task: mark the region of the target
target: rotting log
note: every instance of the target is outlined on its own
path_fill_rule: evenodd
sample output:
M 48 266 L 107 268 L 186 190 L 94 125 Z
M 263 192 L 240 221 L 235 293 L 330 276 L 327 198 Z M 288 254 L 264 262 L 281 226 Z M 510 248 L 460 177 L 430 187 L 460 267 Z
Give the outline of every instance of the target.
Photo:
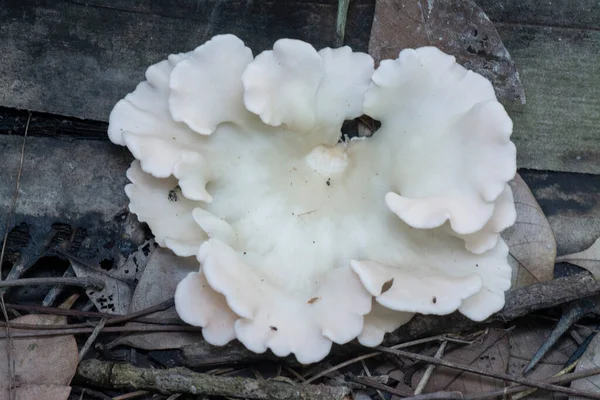
M 194 372 L 186 368 L 175 368 L 162 370 L 138 368 L 129 364 L 109 362 L 90 359 L 82 361 L 78 368 L 78 375 L 94 386 L 115 389 L 149 390 L 166 394 L 178 393 L 210 395 L 252 399 L 293 400 L 351 400 L 351 389 L 342 386 L 308 385 L 295 384 L 278 380 L 260 380 L 237 377 L 224 377 Z
M 600 282 L 595 281 L 588 272 L 561 278 L 508 291 L 506 295 L 506 305 L 502 310 L 483 322 L 472 321 L 458 312 L 446 316 L 418 315 L 407 324 L 387 335 L 383 342 L 383 346 L 389 346 L 420 338 L 446 333 L 454 333 L 475 328 L 498 321 L 507 322 L 540 310 L 557 306 L 576 299 L 595 295 L 600 293 Z M 190 367 L 209 366 L 238 363 L 255 362 L 257 358 L 268 359 L 276 359 L 274 355 L 267 353 L 261 355 L 250 352 L 237 342 L 231 343 L 224 348 L 212 346 L 204 342 L 182 347 L 181 352 L 183 363 Z M 357 346 L 335 346 L 331 353 L 341 355 L 351 350 L 355 355 Z M 364 351 L 373 351 L 366 347 Z M 290 357 L 286 361 L 294 362 Z

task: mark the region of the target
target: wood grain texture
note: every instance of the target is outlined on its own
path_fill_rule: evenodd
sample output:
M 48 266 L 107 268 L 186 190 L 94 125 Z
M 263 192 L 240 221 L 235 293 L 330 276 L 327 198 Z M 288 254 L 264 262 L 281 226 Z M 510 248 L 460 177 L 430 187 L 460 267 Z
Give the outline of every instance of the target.
M 596 0 L 579 0 L 575 1 L 569 0 L 477 0 L 478 5 L 485 11 L 490 19 L 495 22 L 501 22 L 526 24 L 591 29 L 596 29 L 600 28 L 600 3 Z
M 193 50 L 215 34 L 232 33 L 242 38 L 255 53 L 271 47 L 274 41 L 283 37 L 302 39 L 320 48 L 334 44 L 337 0 L 305 1 L 292 0 L 280 1 L 256 1 L 178 0 L 166 2 L 147 0 L 80 0 L 0 0 L 0 51 L 3 56 L 0 62 L 0 105 L 10 107 L 89 119 L 106 120 L 115 102 L 134 89 L 148 66 L 165 58 L 168 54 Z M 352 1 L 348 15 L 347 43 L 356 49 L 366 51 L 374 6 L 374 0 Z
M 518 150 L 518 164 L 520 168 L 600 174 L 600 35 L 599 31 L 505 24 L 499 23 L 497 28 L 506 46 L 514 59 L 524 84 L 527 101 L 526 105 L 508 104 L 507 109 L 514 121 L 514 133 L 513 138 Z

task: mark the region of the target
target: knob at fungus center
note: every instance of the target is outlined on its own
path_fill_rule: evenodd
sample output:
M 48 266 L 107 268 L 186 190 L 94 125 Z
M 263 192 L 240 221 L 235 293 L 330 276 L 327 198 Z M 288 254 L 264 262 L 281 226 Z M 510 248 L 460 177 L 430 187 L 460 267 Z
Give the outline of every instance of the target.
M 318 146 L 311 151 L 306 158 L 306 161 L 309 167 L 319 174 L 327 177 L 342 174 L 348 165 L 348 156 L 346 152 L 347 146 L 345 143 L 340 143 L 332 147 L 328 147 L 321 145 Z
M 479 321 L 500 309 L 511 280 L 507 248 L 498 233 L 515 221 L 512 193 L 507 183 L 514 175 L 516 167 L 515 146 L 510 142 L 511 122 L 486 79 L 459 66 L 453 58 L 432 47 L 403 50 L 396 60 L 384 60 L 375 71 L 371 57 L 347 48 L 315 50 L 310 44 L 282 38 L 271 49 L 256 56 L 234 35 L 219 35 L 190 53 L 173 55 L 148 69 L 145 81 L 116 105 L 110 117 L 109 134 L 112 141 L 128 147 L 136 158 L 128 172 L 130 210 L 150 226 L 158 243 L 182 257 L 196 256 L 200 269 L 180 282 L 175 297 L 177 311 L 184 321 L 202 327 L 205 340 L 218 346 L 236 338 L 255 353 L 270 349 L 279 357 L 293 353 L 301 363 L 316 362 L 327 355 L 333 342 L 343 344 L 355 338 L 367 346 L 380 344 L 384 334 L 407 322 L 414 313 L 445 315 L 456 310 Z M 353 139 L 340 143 L 342 122 L 365 114 L 381 122 L 381 128 L 370 139 Z M 181 191 L 175 200 L 169 194 L 177 187 Z

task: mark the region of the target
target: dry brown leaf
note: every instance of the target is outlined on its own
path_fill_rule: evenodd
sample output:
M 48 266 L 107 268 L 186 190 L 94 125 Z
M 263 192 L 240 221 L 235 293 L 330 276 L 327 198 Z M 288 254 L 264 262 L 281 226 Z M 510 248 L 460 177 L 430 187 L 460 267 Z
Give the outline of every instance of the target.
M 487 335 L 471 344 L 458 347 L 448 352 L 443 356 L 443 360 L 469 365 L 484 370 L 502 373 L 506 373 L 509 359 L 509 332 L 501 329 L 491 329 Z M 439 391 L 458 391 L 464 394 L 472 394 L 496 390 L 504 387 L 504 381 L 465 372 L 454 369 L 442 367 L 436 367 L 425 388 L 424 393 L 429 393 Z M 412 378 L 413 387 L 417 386 L 423 374 L 422 370 Z
M 575 371 L 578 372 L 600 367 L 600 335 L 596 335 L 589 344 L 589 345 L 577 364 Z M 571 382 L 571 388 L 594 393 L 600 392 L 600 375 L 596 375 L 591 377 Z M 583 398 L 571 396 L 568 400 L 583 400 Z
M 11 359 L 15 370 L 9 371 L 7 348 L 7 339 L 0 339 L 0 388 L 1 400 L 9 399 L 8 390 L 11 375 L 13 371 L 17 387 L 14 398 L 21 400 L 35 400 L 39 399 L 58 400 L 66 400 L 70 392 L 69 384 L 75 374 L 79 359 L 77 343 L 73 335 L 65 336 L 30 338 L 12 338 L 12 346 Z M 39 325 L 57 324 L 66 323 L 66 317 L 47 315 L 26 315 L 10 321 L 16 323 Z M 12 329 L 12 332 L 28 332 L 23 330 Z
M 524 369 L 547 338 L 554 327 L 546 322 L 529 321 L 528 323 L 519 326 L 512 331 L 510 337 L 510 356 L 508 373 L 516 376 L 520 376 Z M 563 335 L 535 367 L 526 377 L 535 380 L 541 380 L 553 375 L 562 370 L 565 364 L 578 347 L 577 343 L 568 335 Z M 550 393 L 546 391 L 537 391 L 527 397 L 528 400 L 564 400 L 568 396 L 558 393 Z
M 40 385 L 24 385 L 13 390 L 13 398 L 17 400 L 67 400 L 72 389 L 68 386 L 42 384 Z M 0 387 L 0 399 L 4 400 L 8 400 L 10 397 L 7 387 Z
M 135 312 L 156 305 L 173 297 L 178 283 L 191 272 L 198 272 L 199 264 L 195 257 L 184 258 L 175 256 L 170 250 L 159 247 L 154 251 L 149 260 L 134 293 L 129 312 Z M 185 332 L 159 332 L 155 333 L 134 334 L 125 337 L 117 343 L 148 350 L 157 350 L 178 348 L 184 345 L 195 343 L 203 339 L 201 334 Z M 173 306 L 166 310 L 148 315 L 148 317 L 167 321 L 179 319 Z M 136 326 L 135 322 L 127 325 Z
M 510 250 L 509 261 L 513 269 L 512 282 L 514 288 L 526 286 L 535 283 L 547 281 L 553 279 L 554 268 L 556 257 L 556 241 L 552 230 L 543 212 L 528 186 L 518 174 L 509 184 L 513 191 L 517 214 L 516 224 L 501 233 Z
M 498 96 L 502 100 L 525 102 L 525 95 L 514 63 L 502 42 L 495 28 L 484 12 L 472 0 L 410 0 L 406 1 L 390 0 L 377 0 L 369 45 L 369 52 L 377 62 L 383 59 L 395 59 L 401 49 L 433 45 L 456 57 L 459 63 L 491 80 Z
M 600 279 L 600 237 L 588 248 L 580 252 L 561 256 L 556 259 L 557 262 L 567 262 L 583 268 L 587 270 L 598 280 Z

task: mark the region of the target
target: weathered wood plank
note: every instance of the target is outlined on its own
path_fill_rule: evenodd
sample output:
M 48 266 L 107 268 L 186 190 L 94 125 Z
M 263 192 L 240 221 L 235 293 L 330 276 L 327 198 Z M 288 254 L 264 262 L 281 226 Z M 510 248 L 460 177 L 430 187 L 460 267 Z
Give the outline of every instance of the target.
M 568 29 L 507 24 L 499 23 L 497 29 L 518 68 L 524 86 L 527 99 L 527 105 L 508 104 L 507 108 L 515 123 L 513 139 L 518 147 L 518 167 L 535 169 L 600 174 L 600 32 L 591 30 Z
M 527 170 L 520 170 L 519 173 L 529 186 L 548 219 L 556 238 L 559 255 L 572 253 L 586 249 L 600 236 L 600 176 L 587 174 L 581 174 L 554 172 L 546 172 Z
M 124 186 L 128 181 L 125 174 L 132 158 L 128 151 L 107 141 L 89 140 L 70 141 L 52 138 L 29 137 L 26 142 L 19 195 L 15 211 L 16 215 L 44 218 L 48 217 L 57 221 L 69 222 L 94 214 L 99 220 L 108 221 L 127 210 L 128 200 L 124 192 Z M 13 199 L 21 153 L 23 137 L 14 135 L 0 135 L 0 167 L 2 171 L 0 189 L 0 230 L 4 229 L 5 219 Z
M 305 1 L 257 1 L 179 0 L 167 2 L 158 2 L 150 0 L 96 0 L 88 1 L 46 0 L 0 0 L 0 52 L 3 56 L 0 62 L 0 106 L 38 111 L 90 119 L 105 120 L 116 101 L 135 88 L 147 67 L 173 53 L 192 50 L 215 34 L 232 33 L 241 37 L 256 53 L 270 47 L 275 40 L 284 37 L 298 38 L 310 42 L 319 48 L 334 45 L 337 0 Z M 374 7 L 374 0 L 351 1 L 347 30 L 347 43 L 357 49 L 366 51 Z
M 505 22 L 538 25 L 593 29 L 600 29 L 600 3 L 596 0 L 477 0 L 478 5 L 485 11 L 490 19 L 495 22 Z

